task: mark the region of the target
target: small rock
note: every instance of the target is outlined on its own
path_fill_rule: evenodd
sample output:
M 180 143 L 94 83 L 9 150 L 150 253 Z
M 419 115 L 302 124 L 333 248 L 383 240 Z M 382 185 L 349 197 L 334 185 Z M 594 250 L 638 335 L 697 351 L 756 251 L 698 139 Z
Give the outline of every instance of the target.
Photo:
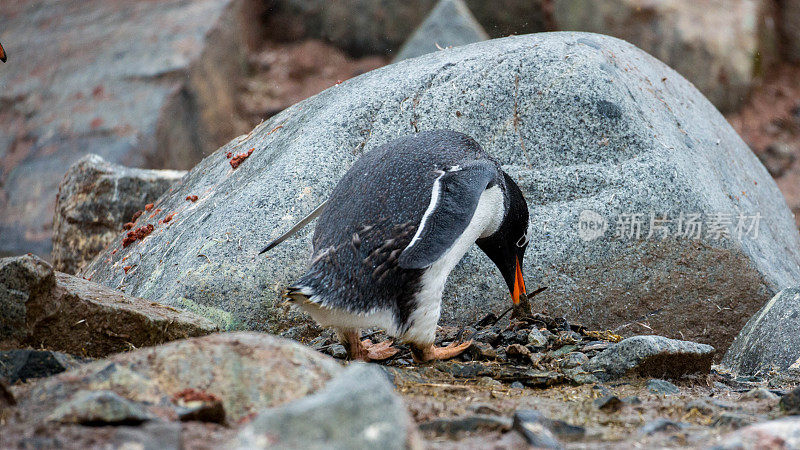
M 564 331 L 560 331 L 557 336 L 557 344 L 562 346 L 567 345 L 573 345 L 579 343 L 583 338 L 577 333 L 573 331 L 569 330 Z
M 593 405 L 599 409 L 608 412 L 615 412 L 620 410 L 625 404 L 615 395 L 607 395 L 602 397 L 598 398 L 593 401 Z
M 469 405 L 467 409 L 471 411 L 476 414 L 485 415 L 499 416 L 502 414 L 499 410 L 495 409 L 492 405 L 483 403 L 478 403 L 480 404 L 475 404 Z
M 730 426 L 734 428 L 740 428 L 751 424 L 757 421 L 757 418 L 751 415 L 740 413 L 726 411 L 719 414 L 715 419 L 712 425 L 717 427 L 722 426 Z
M 581 348 L 581 351 L 585 353 L 605 350 L 606 349 L 613 345 L 609 342 L 603 341 L 595 341 L 587 344 Z
M 725 436 L 720 444 L 715 446 L 714 449 L 725 450 L 752 449 L 759 448 L 792 449 L 800 448 L 800 417 L 793 416 L 747 426 Z
M 86 425 L 138 424 L 156 418 L 141 405 L 122 397 L 114 392 L 101 390 L 102 391 L 79 391 L 65 403 L 59 406 L 48 416 L 48 420 L 56 422 L 81 424 Z
M 456 438 L 459 433 L 472 432 L 480 430 L 487 431 L 508 431 L 512 425 L 512 421 L 505 417 L 490 415 L 472 415 L 472 416 L 449 418 L 439 418 L 424 422 L 419 424 L 419 430 L 423 432 L 438 435 L 446 435 L 452 438 Z
M 500 334 L 495 327 L 490 328 L 479 331 L 473 340 L 480 342 L 486 343 L 490 345 L 496 345 L 500 339 Z
M 588 356 L 583 353 L 579 352 L 569 352 L 564 358 L 559 361 L 559 366 L 563 369 L 570 369 L 575 368 L 583 364 L 589 360 Z
M 598 354 L 583 365 L 583 369 L 606 381 L 634 373 L 644 376 L 648 375 L 661 377 L 676 378 L 684 375 L 698 373 L 708 373 L 714 353 L 714 348 L 708 345 L 685 341 L 670 339 L 660 336 L 635 336 L 623 340 Z
M 499 381 L 494 379 L 494 378 L 488 376 L 479 377 L 476 384 L 480 386 L 491 387 L 501 387 L 504 385 Z
M 528 334 L 527 341 L 528 339 L 528 344 L 538 348 L 543 348 L 547 346 L 548 342 L 547 338 L 540 330 L 536 328 L 532 328 Z
M 716 408 L 709 400 L 702 398 L 694 399 L 687 403 L 684 407 L 685 411 L 690 412 L 688 411 L 696 410 L 702 414 L 706 415 L 710 415 L 715 412 Z
M 469 349 L 469 352 L 472 357 L 477 360 L 493 360 L 497 359 L 497 352 L 490 344 L 483 342 L 477 341 L 473 341 L 473 342 Z
M 742 395 L 741 399 L 753 399 L 774 400 L 778 399 L 778 396 L 769 390 L 765 388 L 756 388 L 746 392 Z
M 672 395 L 680 393 L 680 389 L 672 383 L 668 381 L 659 379 L 649 379 L 646 384 L 648 391 L 655 394 L 664 395 Z
M 685 425 L 665 418 L 658 418 L 647 423 L 638 430 L 641 435 L 651 435 L 660 432 L 667 432 L 678 431 L 686 426 Z
M 520 382 L 518 381 L 516 381 L 511 383 L 510 387 L 514 389 L 524 389 L 525 386 Z
M 530 357 L 531 353 L 528 348 L 520 344 L 510 344 L 506 349 L 506 354 L 509 359 L 526 362 L 530 362 Z
M 26 349 L 18 350 L 0 351 L 0 377 L 6 378 L 12 385 L 18 381 L 24 382 L 30 379 L 46 377 L 60 373 L 70 368 L 75 367 L 86 361 L 63 353 L 46 350 L 35 350 Z
M 529 411 L 517 411 L 514 416 L 512 427 L 525 438 L 526 442 L 533 447 L 537 448 L 554 449 L 561 449 L 562 446 L 553 433 L 540 419 L 537 412 Z
M 784 414 L 791 415 L 796 415 L 800 414 L 800 385 L 782 397 L 779 403 L 779 407 Z
M 489 39 L 487 34 L 462 0 L 440 0 L 424 21 L 403 45 L 394 62 L 415 57 L 436 51 L 440 48 L 444 48 L 464 45 Z
M 569 353 L 574 352 L 579 348 L 575 345 L 565 345 L 555 350 L 547 353 L 553 358 L 557 359 Z
M 580 426 L 576 426 L 560 420 L 554 420 L 546 417 L 539 412 L 534 410 L 517 410 L 514 414 L 514 421 L 518 420 L 525 423 L 540 423 L 557 436 L 566 439 L 577 439 L 583 437 L 586 432 L 585 428 Z
M 281 448 L 358 448 L 405 449 L 415 427 L 407 412 L 402 399 L 395 393 L 382 369 L 369 364 L 355 363 L 350 365 L 338 376 L 333 379 L 320 391 L 299 400 L 263 411 L 244 428 L 230 447 L 245 449 L 274 447 Z
M 181 434 L 182 430 L 180 424 L 173 422 L 151 421 L 135 427 L 127 426 L 116 427 L 114 436 L 111 440 L 111 448 L 120 449 L 165 450 L 179 450 L 184 447 L 182 445 Z
M 641 399 L 637 396 L 630 396 L 622 399 L 623 402 L 628 404 L 631 405 L 641 405 L 642 403 Z
M 328 349 L 328 354 L 335 358 L 340 359 L 346 359 L 348 355 L 346 348 L 341 344 L 332 344 Z

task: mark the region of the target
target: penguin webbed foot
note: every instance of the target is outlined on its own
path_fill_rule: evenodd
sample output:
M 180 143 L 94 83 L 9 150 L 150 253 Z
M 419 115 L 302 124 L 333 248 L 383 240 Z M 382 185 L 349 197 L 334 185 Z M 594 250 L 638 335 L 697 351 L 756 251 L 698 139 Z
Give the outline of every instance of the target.
M 393 356 L 399 352 L 399 349 L 392 347 L 393 341 L 389 340 L 378 343 L 374 343 L 369 339 L 361 340 L 359 331 L 348 330 L 342 332 L 344 344 L 346 345 L 348 351 L 348 355 L 351 360 L 357 360 L 366 362 L 375 361 L 383 361 Z
M 416 363 L 423 363 L 438 360 L 443 360 L 450 359 L 461 354 L 471 346 L 473 341 L 471 340 L 465 342 L 454 342 L 445 347 L 436 347 L 433 343 L 426 346 L 411 345 L 413 358 Z

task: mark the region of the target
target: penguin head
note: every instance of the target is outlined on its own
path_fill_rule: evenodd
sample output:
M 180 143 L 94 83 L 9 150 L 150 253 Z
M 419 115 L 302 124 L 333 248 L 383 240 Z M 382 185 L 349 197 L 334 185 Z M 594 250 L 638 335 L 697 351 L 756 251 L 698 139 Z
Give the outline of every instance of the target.
M 521 297 L 527 295 L 523 277 L 522 269 L 524 254 L 528 244 L 528 234 L 529 216 L 527 204 L 519 187 L 505 172 L 501 172 L 504 178 L 505 184 L 504 195 L 508 204 L 503 221 L 495 233 L 475 241 L 478 246 L 495 264 L 499 269 L 508 287 L 515 305 L 519 303 Z

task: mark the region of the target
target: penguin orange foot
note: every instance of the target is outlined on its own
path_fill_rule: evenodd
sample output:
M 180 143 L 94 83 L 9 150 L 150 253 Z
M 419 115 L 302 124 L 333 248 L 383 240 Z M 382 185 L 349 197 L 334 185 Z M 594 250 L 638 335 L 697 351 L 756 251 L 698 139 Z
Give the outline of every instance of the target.
M 360 340 L 359 329 L 382 328 L 390 335 L 411 344 L 415 360 L 422 361 L 451 358 L 466 350 L 470 343 L 461 343 L 439 348 L 433 345 L 441 308 L 442 295 L 448 275 L 474 242 L 497 266 L 507 285 L 515 306 L 527 298 L 521 269 L 528 242 L 528 207 L 519 187 L 473 139 L 461 133 L 441 130 L 420 133 L 398 139 L 364 153 L 335 186 L 328 200 L 282 236 L 268 245 L 262 252 L 269 250 L 318 216 L 313 238 L 313 251 L 309 268 L 285 293 L 292 303 L 306 312 L 321 325 L 337 328 L 341 341 L 348 345 L 351 358 L 381 360 L 397 353 L 390 343 L 374 344 Z

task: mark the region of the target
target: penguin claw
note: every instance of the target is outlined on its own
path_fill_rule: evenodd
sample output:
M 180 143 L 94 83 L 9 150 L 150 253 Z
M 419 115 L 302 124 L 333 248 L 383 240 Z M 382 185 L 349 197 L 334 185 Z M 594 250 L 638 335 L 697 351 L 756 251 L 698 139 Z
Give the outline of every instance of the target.
M 465 351 L 471 346 L 473 341 L 469 339 L 469 341 L 461 343 L 454 342 L 445 347 L 437 347 L 432 344 L 429 347 L 420 349 L 413 346 L 412 357 L 416 363 L 422 363 L 437 360 L 444 360 L 452 358 L 459 355 Z

